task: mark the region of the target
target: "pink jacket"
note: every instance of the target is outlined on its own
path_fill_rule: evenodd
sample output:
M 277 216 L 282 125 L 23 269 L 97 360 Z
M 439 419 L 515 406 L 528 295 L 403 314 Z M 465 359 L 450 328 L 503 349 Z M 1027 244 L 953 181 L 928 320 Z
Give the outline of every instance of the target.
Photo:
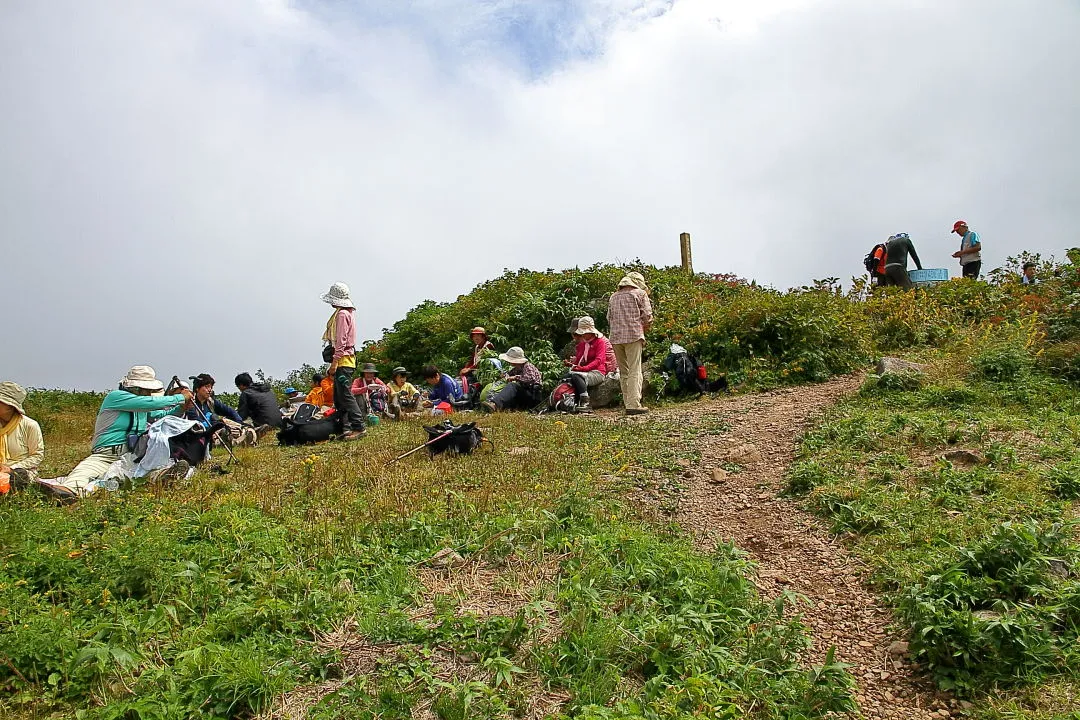
M 575 350 L 573 371 L 587 372 L 594 370 L 606 374 L 612 370 L 609 357 L 614 355 L 610 342 L 606 337 L 601 336 L 588 343 L 583 341 L 578 343 Z
M 335 315 L 335 326 L 333 338 L 334 354 L 334 360 L 340 360 L 345 357 L 351 356 L 355 353 L 356 333 L 353 315 L 353 309 L 338 309 Z

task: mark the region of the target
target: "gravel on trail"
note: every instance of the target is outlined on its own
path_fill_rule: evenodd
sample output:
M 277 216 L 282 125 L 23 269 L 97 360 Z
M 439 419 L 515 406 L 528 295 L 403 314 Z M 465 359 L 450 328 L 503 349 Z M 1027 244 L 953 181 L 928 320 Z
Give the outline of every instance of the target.
M 962 714 L 960 703 L 938 690 L 909 661 L 903 636 L 894 626 L 892 613 L 865 584 L 868 572 L 861 562 L 830 534 L 827 525 L 801 508 L 798 500 L 779 497 L 800 437 L 824 411 L 859 388 L 862 374 L 841 377 L 824 383 L 695 403 L 653 413 L 680 426 L 707 424 L 721 429 L 718 434 L 700 434 L 694 442 L 702 461 L 689 469 L 675 518 L 694 538 L 699 548 L 709 551 L 722 542 L 732 542 L 757 564 L 756 584 L 764 597 L 774 598 L 787 589 L 808 599 L 800 609 L 813 641 L 807 664 L 821 664 L 830 646 L 836 647 L 836 660 L 846 663 L 858 684 L 856 696 L 863 715 L 869 718 L 939 718 Z M 740 466 L 730 473 L 724 467 Z

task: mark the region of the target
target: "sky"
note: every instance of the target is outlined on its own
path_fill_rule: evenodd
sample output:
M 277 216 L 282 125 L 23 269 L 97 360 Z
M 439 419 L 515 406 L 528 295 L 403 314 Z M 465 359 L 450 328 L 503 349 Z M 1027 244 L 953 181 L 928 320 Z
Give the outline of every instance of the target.
M 780 288 L 860 275 L 863 254 L 893 233 L 909 232 L 925 265 L 958 271 L 952 223 L 962 217 L 983 237 L 985 270 L 1023 250 L 1059 255 L 1078 243 L 1080 171 L 1080 3 L 1075 0 L 357 0 L 94 0 L 5 0 L 0 5 L 0 260 L 7 297 L 0 376 L 33 387 L 109 389 L 132 364 L 151 364 L 164 377 L 210 371 L 227 391 L 236 372 L 261 369 L 275 376 L 318 359 L 329 309 L 319 298 L 335 280 L 351 286 L 361 340 L 375 338 L 423 300 L 450 301 L 506 268 L 560 268 L 632 260 L 677 265 L 679 232 L 692 234 L 695 270 L 741 275 Z

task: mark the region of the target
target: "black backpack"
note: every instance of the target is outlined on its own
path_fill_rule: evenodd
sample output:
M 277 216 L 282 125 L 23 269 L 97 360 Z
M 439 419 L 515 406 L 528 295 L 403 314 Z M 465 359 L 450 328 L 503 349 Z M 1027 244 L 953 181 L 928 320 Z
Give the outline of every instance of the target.
M 875 256 L 880 248 L 884 253 L 887 249 L 885 244 L 879 243 L 873 247 L 871 251 L 864 258 L 864 268 L 872 275 L 877 275 L 878 273 L 877 268 L 880 260 Z
M 476 427 L 476 423 L 467 423 L 460 425 L 455 425 L 448 420 L 438 425 L 423 427 L 430 437 L 428 447 L 431 457 L 449 451 L 453 453 L 464 455 L 469 454 L 480 446 L 486 439 L 480 429 Z

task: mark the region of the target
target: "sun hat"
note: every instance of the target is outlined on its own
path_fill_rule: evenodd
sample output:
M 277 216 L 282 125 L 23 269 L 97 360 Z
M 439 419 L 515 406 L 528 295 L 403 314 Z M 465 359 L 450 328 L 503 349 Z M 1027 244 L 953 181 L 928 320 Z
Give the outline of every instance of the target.
M 8 405 L 12 407 L 21 415 L 25 414 L 23 403 L 27 395 L 26 391 L 16 383 L 10 381 L 0 382 L 0 402 Z
M 154 391 L 161 390 L 165 387 L 162 382 L 156 378 L 156 374 L 153 368 L 149 366 L 138 365 L 132 367 L 121 381 L 121 386 L 125 388 L 134 387 Z
M 570 323 L 570 325 L 567 332 L 571 334 L 575 334 L 579 324 L 579 318 L 573 318 Z
M 594 319 L 589 316 L 584 316 L 579 318 L 577 328 L 574 332 L 575 335 L 581 335 L 591 333 L 599 337 L 603 334 L 596 328 Z
M 966 227 L 967 225 L 966 221 L 962 220 L 958 220 L 954 223 L 952 232 L 958 233 L 960 227 Z
M 337 282 L 332 285 L 327 293 L 322 296 L 323 301 L 335 307 L 346 308 L 353 308 L 355 307 L 350 298 L 350 293 L 349 288 L 345 283 Z
M 391 375 L 394 376 L 401 375 L 406 376 L 410 375 L 406 368 L 402 366 L 398 366 L 393 369 Z
M 291 387 L 286 387 L 284 391 L 285 395 L 291 395 L 296 393 L 297 392 L 295 388 Z
M 480 326 L 478 326 L 473 328 L 470 332 L 470 336 L 477 334 L 482 334 L 486 339 L 488 336 L 486 329 Z
M 522 348 L 517 346 L 515 346 L 508 349 L 506 353 L 500 354 L 499 358 L 504 361 L 514 365 L 524 364 L 528 361 Z
M 375 364 L 369 362 L 364 364 L 361 369 L 361 372 L 368 372 L 377 373 L 378 372 Z
M 643 275 L 639 272 L 633 271 L 635 272 L 629 272 L 626 277 L 630 279 L 635 286 L 644 291 L 648 292 L 648 288 Z

